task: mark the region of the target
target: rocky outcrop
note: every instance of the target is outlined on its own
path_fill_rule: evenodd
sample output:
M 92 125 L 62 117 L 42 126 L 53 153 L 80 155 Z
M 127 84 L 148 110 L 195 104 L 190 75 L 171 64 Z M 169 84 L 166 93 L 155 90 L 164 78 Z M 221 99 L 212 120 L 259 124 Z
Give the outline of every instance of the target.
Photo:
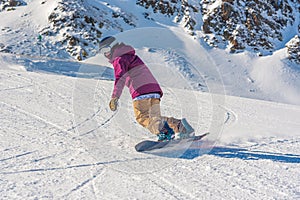
M 176 23 L 178 23 L 182 24 L 185 29 L 192 35 L 194 35 L 194 31 L 197 29 L 197 25 L 199 24 L 198 20 L 196 16 L 200 13 L 200 3 L 195 3 L 195 1 L 181 0 L 163 0 L 159 1 L 145 0 L 137 0 L 136 3 L 138 5 L 151 10 L 155 13 L 159 13 L 167 16 L 173 18 Z
M 292 61 L 298 64 L 300 64 L 300 36 L 298 35 L 297 35 L 289 41 L 286 45 L 289 57 L 288 58 Z
M 288 40 L 295 35 L 300 35 L 300 0 L 202 0 L 198 1 L 192 0 L 161 0 L 157 1 L 149 0 L 144 0 L 128 1 L 128 5 L 118 1 L 113 4 L 91 0 L 87 1 L 81 0 L 76 1 L 66 0 L 57 0 L 57 5 L 48 17 L 49 26 L 43 28 L 38 32 L 42 35 L 48 49 L 56 49 L 52 51 L 61 51 L 66 52 L 73 57 L 79 60 L 95 55 L 98 51 L 98 42 L 105 36 L 148 25 L 148 20 L 152 22 L 155 21 L 159 24 L 170 23 L 176 23 L 184 28 L 189 34 L 194 35 L 201 36 L 207 44 L 211 46 L 224 49 L 228 49 L 233 53 L 245 50 L 255 52 L 259 55 L 267 55 L 283 47 Z M 22 5 L 23 0 L 0 0 L 0 7 Z M 46 0 L 40 3 L 48 2 Z M 134 10 L 132 14 L 130 10 Z
M 283 42 L 284 38 L 283 32 L 289 27 L 296 26 L 296 18 L 295 18 L 300 1 L 278 0 L 269 0 L 265 1 L 261 0 L 250 0 L 252 1 L 240 0 L 236 1 L 230 0 L 223 0 L 218 4 L 216 0 L 211 1 L 203 0 L 203 31 L 206 35 L 206 41 L 213 46 L 221 46 L 222 44 L 229 47 L 232 52 L 236 52 L 244 49 L 248 49 L 263 54 L 268 54 L 275 50 Z
M 128 26 L 135 27 L 134 18 L 132 15 L 122 12 L 122 10 L 117 11 L 109 8 L 109 3 L 107 6 L 98 7 L 94 5 L 91 5 L 84 1 L 79 1 L 61 0 L 58 5 L 49 16 L 48 19 L 50 25 L 42 30 L 40 33 L 46 37 L 56 37 L 54 46 L 61 46 L 61 48 L 66 50 L 70 55 L 78 60 L 82 60 L 97 53 L 99 40 L 100 40 L 104 32 L 111 30 L 117 32 L 121 32 L 128 27 L 121 25 L 120 21 L 125 22 Z
M 145 0 L 137 0 L 137 5 L 145 7 L 147 10 L 151 10 L 155 13 L 159 13 L 173 18 L 175 22 L 182 24 L 192 36 L 196 31 L 202 31 L 205 41 L 212 46 L 222 48 L 229 48 L 231 53 L 247 50 L 256 52 L 260 55 L 270 54 L 271 53 L 284 45 L 283 42 L 287 39 L 284 34 L 289 28 L 298 26 L 299 21 L 297 17 L 299 18 L 300 2 L 299 0 L 224 0 L 203 0 L 198 3 L 191 0 L 163 0 L 159 1 Z M 197 17 L 201 14 L 202 18 Z
M 15 10 L 15 7 L 20 6 L 26 5 L 26 3 L 22 0 L 0 0 L 0 11 L 5 11 L 3 10 L 10 11 Z

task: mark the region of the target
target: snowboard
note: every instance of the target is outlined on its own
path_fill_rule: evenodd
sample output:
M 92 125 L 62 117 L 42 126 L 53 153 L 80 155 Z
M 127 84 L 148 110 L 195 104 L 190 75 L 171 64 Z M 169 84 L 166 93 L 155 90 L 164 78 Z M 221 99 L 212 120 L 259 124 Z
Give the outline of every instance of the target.
M 143 152 L 150 151 L 154 150 L 161 149 L 168 147 L 184 146 L 188 144 L 191 144 L 195 142 L 199 141 L 203 138 L 209 134 L 209 132 L 206 133 L 186 139 L 178 139 L 167 141 L 161 141 L 163 142 L 149 140 L 145 140 L 135 145 L 135 148 L 137 152 Z

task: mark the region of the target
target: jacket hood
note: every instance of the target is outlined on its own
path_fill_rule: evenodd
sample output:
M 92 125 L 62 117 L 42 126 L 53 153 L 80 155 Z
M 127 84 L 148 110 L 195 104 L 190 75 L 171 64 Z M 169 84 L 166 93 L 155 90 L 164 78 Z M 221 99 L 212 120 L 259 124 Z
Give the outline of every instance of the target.
M 128 45 L 126 45 L 122 43 L 112 48 L 112 55 L 110 60 L 109 61 L 110 63 L 114 63 L 113 62 L 116 58 L 121 56 L 127 54 L 135 55 L 135 52 L 134 48 Z

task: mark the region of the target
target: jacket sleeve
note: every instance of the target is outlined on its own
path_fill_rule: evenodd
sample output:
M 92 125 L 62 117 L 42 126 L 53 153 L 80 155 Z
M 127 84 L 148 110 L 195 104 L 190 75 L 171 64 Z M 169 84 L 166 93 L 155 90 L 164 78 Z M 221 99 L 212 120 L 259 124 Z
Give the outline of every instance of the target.
M 115 78 L 114 87 L 112 95 L 112 98 L 117 97 L 119 98 L 121 95 L 126 82 L 126 79 L 128 75 L 128 61 L 127 63 L 126 59 L 122 59 L 122 57 L 119 57 L 115 59 L 113 63 Z

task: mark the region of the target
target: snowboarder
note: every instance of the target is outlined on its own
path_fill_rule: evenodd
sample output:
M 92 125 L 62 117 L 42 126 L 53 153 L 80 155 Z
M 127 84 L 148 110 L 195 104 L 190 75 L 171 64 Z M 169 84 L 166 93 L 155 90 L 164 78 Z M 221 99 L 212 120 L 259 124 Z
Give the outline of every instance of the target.
M 114 87 L 109 106 L 112 111 L 116 111 L 118 106 L 118 101 L 125 85 L 129 88 L 130 93 L 133 100 L 133 107 L 136 120 L 139 124 L 148 129 L 152 133 L 158 136 L 158 141 L 168 141 L 174 139 L 176 132 L 176 137 L 181 139 L 194 136 L 194 129 L 189 125 L 185 119 L 180 120 L 172 117 L 167 117 L 161 116 L 160 105 L 160 100 L 163 95 L 161 87 L 149 69 L 139 57 L 135 53 L 134 48 L 123 43 L 119 43 L 114 36 L 109 36 L 101 39 L 99 46 L 100 51 L 109 61 L 113 65 L 115 78 Z

